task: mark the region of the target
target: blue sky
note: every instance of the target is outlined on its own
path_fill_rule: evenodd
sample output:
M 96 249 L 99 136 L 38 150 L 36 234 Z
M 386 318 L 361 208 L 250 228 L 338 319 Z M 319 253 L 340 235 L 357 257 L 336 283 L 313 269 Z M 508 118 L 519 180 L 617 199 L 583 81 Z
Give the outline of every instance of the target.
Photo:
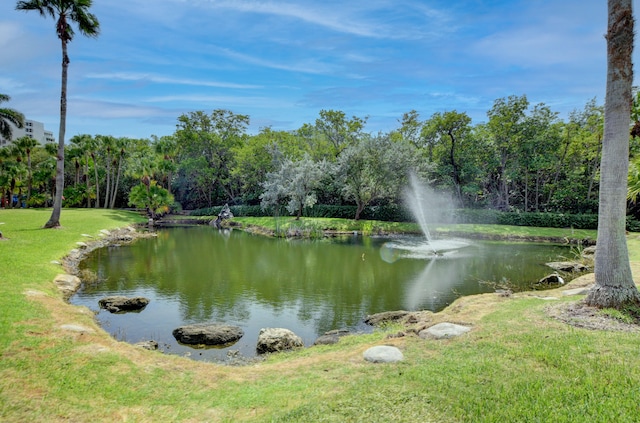
M 476 124 L 486 120 L 486 114 L 496 98 L 526 94 L 532 104 L 543 102 L 565 118 L 570 111 L 582 108 L 594 96 L 600 104 L 604 101 L 606 70 L 606 0 L 432 0 L 416 1 L 390 0 L 261 1 L 245 0 L 94 0 L 92 10 L 101 22 L 101 35 L 95 40 L 78 35 L 69 45 L 70 66 L 69 71 L 67 137 L 83 133 L 146 138 L 174 133 L 178 116 L 189 111 L 223 109 L 251 116 L 250 134 L 270 125 L 275 130 L 293 130 L 315 121 L 322 109 L 342 110 L 349 116 L 368 117 L 366 132 L 395 130 L 403 113 L 416 109 L 424 120 L 436 112 L 455 110 L 468 113 Z M 0 0 L 0 91 L 13 98 L 2 106 L 18 109 L 30 119 L 40 121 L 58 136 L 61 46 L 54 32 L 54 19 L 15 10 L 16 0 Z

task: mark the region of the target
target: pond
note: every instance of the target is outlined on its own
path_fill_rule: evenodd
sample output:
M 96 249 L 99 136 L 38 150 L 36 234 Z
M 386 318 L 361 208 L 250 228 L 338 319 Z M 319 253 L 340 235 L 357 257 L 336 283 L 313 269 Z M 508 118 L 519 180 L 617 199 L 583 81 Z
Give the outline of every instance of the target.
M 507 285 L 517 290 L 527 290 L 542 277 L 553 272 L 543 263 L 561 260 L 570 255 L 570 247 L 544 244 L 461 241 L 461 247 L 432 257 L 421 257 L 406 246 L 422 242 L 420 237 L 387 238 L 354 236 L 324 240 L 277 239 L 253 235 L 240 231 L 219 231 L 210 227 L 182 227 L 159 230 L 156 238 L 140 240 L 130 246 L 105 248 L 94 251 L 80 266 L 96 273 L 99 283 L 85 284 L 71 300 L 73 304 L 86 306 L 95 311 L 98 323 L 117 339 L 132 343 L 155 339 L 164 353 L 187 355 L 197 360 L 225 361 L 228 353 L 238 353 L 245 357 L 254 357 L 259 329 L 267 327 L 284 327 L 298 334 L 308 347 L 326 331 L 337 329 L 365 332 L 372 330 L 362 322 L 368 314 L 402 309 L 439 311 L 461 296 L 494 291 L 498 287 Z M 173 329 L 183 325 L 204 322 L 220 322 L 240 326 L 245 334 L 236 344 L 225 348 L 195 348 L 177 343 L 172 334 Z M 146 308 L 138 313 L 112 314 L 98 307 L 99 299 L 112 295 L 141 296 L 151 299 Z

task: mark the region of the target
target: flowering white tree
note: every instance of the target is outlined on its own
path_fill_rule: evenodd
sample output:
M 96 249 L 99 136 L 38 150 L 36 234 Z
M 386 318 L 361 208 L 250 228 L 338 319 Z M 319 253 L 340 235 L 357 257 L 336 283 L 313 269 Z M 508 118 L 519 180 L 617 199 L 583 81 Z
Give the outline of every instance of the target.
M 292 214 L 296 213 L 296 219 L 300 219 L 304 207 L 313 207 L 317 201 L 315 191 L 320 185 L 321 180 L 327 173 L 328 165 L 326 161 L 314 161 L 307 153 L 303 158 L 297 161 L 290 158 L 284 158 L 281 163 L 277 171 L 268 173 L 265 181 L 262 185 L 265 190 L 260 197 L 262 207 L 277 206 L 284 200 L 288 200 L 286 208 Z

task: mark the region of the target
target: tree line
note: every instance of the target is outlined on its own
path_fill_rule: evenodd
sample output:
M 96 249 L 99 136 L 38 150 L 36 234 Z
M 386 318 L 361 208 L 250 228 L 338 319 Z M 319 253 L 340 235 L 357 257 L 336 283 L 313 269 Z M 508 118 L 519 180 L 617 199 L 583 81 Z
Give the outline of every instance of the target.
M 398 127 L 388 132 L 366 132 L 367 117 L 349 116 L 338 110 L 321 110 L 316 120 L 292 131 L 278 131 L 266 126 L 256 134 L 247 133 L 251 117 L 226 110 L 188 112 L 178 117 L 175 133 L 168 136 L 139 139 L 87 134 L 73 136 L 65 147 L 64 206 L 113 208 L 144 207 L 152 214 L 181 209 L 200 209 L 222 204 L 280 206 L 296 217 L 315 204 L 356 206 L 354 218 L 358 219 L 367 206 L 402 205 L 402 192 L 410 173 L 416 174 L 436 189 L 451 193 L 459 207 L 528 212 L 597 213 L 600 158 L 603 136 L 604 108 L 592 100 L 563 120 L 548 106 L 543 103 L 532 105 L 524 95 L 496 99 L 487 114 L 486 122 L 475 124 L 464 111 L 437 112 L 424 120 L 414 109 L 398 118 Z M 55 191 L 56 150 L 50 146 L 41 146 L 27 136 L 0 149 L 0 185 L 3 207 L 50 207 Z M 640 176 L 635 160 L 639 147 L 632 136 L 631 149 L 630 194 Z

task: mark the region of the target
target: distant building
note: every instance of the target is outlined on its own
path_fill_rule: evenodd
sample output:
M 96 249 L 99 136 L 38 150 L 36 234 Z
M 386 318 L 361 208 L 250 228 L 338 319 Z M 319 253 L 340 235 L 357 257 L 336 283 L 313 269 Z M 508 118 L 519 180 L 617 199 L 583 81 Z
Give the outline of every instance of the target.
M 27 136 L 36 140 L 42 145 L 50 143 L 55 143 L 56 141 L 52 132 L 45 130 L 43 123 L 31 120 L 25 120 L 24 128 L 18 128 L 11 124 L 12 128 L 12 140 L 7 140 L 0 136 L 0 147 L 4 146 L 15 140 L 24 136 Z

